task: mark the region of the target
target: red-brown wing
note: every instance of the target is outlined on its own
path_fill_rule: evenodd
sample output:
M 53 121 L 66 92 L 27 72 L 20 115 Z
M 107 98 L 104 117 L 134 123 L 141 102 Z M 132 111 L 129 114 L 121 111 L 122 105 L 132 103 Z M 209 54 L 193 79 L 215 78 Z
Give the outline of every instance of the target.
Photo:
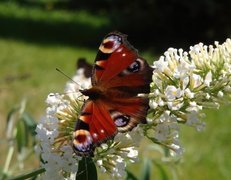
M 128 42 L 126 39 L 126 35 L 122 34 L 118 32 L 112 32 L 107 35 L 103 40 L 99 48 L 99 50 L 95 60 L 95 65 L 93 70 L 93 74 L 92 81 L 93 85 L 99 84 L 102 82 L 106 82 L 111 79 L 125 69 L 138 57 L 137 52 Z
M 97 100 L 95 101 L 87 100 L 82 109 L 81 114 L 78 118 L 74 133 L 73 147 L 76 153 L 80 155 L 93 155 L 95 147 L 109 139 L 113 138 L 117 132 L 125 132 L 134 128 L 137 124 L 141 122 L 145 122 L 148 106 L 148 99 L 137 97 L 131 97 L 133 98 L 121 99 L 112 99 L 112 101 L 107 101 Z
M 139 93 L 149 93 L 150 91 L 150 83 L 152 80 L 152 73 L 153 69 L 149 66 L 145 60 L 140 57 L 137 58 L 137 59 L 133 61 L 130 65 L 116 76 L 113 78 L 109 80 L 110 81 L 103 86 L 110 90 L 111 89 L 116 90 L 128 95 L 129 96 L 135 96 Z
M 109 107 L 110 106 L 111 108 L 110 113 L 111 117 L 116 125 L 119 132 L 126 132 L 133 129 L 137 124 L 142 123 L 146 123 L 146 117 L 149 106 L 148 105 L 148 100 L 147 98 L 135 97 L 131 97 L 126 99 L 122 98 L 114 99 L 108 103 L 110 103 Z
M 149 85 L 151 81 L 152 69 L 143 58 L 139 57 L 137 50 L 132 47 L 126 39 L 126 35 L 116 32 L 107 35 L 103 40 L 99 48 L 99 51 L 96 58 L 95 63 L 93 70 L 92 82 L 93 86 L 101 86 L 107 89 L 110 88 L 115 88 L 120 89 L 124 92 L 126 91 L 134 96 L 139 93 L 144 93 L 149 92 Z
M 78 119 L 77 122 L 74 133 L 73 147 L 77 154 L 83 155 L 87 155 L 91 154 L 94 150 L 95 146 L 99 145 L 100 144 L 104 141 L 111 138 L 117 133 L 117 129 L 115 124 L 110 115 L 110 109 L 104 102 L 100 101 L 101 100 L 95 101 L 87 100 L 83 106 L 81 113 L 81 114 Z

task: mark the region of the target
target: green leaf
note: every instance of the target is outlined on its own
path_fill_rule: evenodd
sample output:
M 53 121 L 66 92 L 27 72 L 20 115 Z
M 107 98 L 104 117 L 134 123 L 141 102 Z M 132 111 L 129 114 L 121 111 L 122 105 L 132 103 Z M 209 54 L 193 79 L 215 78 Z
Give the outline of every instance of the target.
M 95 165 L 92 159 L 93 158 L 87 157 L 83 157 L 81 161 L 79 161 L 79 164 L 78 171 L 76 175 L 76 179 L 87 180 L 96 180 L 98 179 L 97 174 L 96 166 Z
M 17 144 L 18 152 L 21 152 L 22 148 L 26 146 L 27 146 L 29 138 L 28 137 L 28 131 L 27 133 L 26 128 L 24 122 L 20 119 L 17 123 L 16 127 L 17 131 L 16 136 L 16 140 Z
M 36 123 L 32 116 L 28 113 L 26 112 L 24 112 L 22 116 L 25 122 L 29 127 L 33 127 L 36 126 Z
M 24 112 L 22 116 L 22 120 L 23 120 L 26 126 L 31 134 L 31 135 L 35 136 L 37 134 L 35 133 L 36 125 L 37 125 L 32 116 L 26 112 Z
M 151 179 L 151 171 L 150 173 L 151 165 L 151 161 L 149 159 L 145 158 L 143 162 L 143 165 L 141 177 L 142 180 L 147 180 Z
M 130 172 L 131 171 L 126 170 L 127 174 L 126 180 L 138 180 L 137 176 L 136 178 L 135 175 Z
M 163 166 L 161 164 L 154 161 L 153 160 L 154 165 L 158 168 L 159 172 L 160 172 L 161 180 L 169 180 L 168 174 L 167 173 Z

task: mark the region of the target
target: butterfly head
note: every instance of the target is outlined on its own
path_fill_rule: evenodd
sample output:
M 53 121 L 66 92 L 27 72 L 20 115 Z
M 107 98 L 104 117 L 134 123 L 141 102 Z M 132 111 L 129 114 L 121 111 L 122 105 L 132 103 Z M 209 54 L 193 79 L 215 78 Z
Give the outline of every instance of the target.
M 80 90 L 80 91 L 83 95 L 88 96 L 90 100 L 96 100 L 100 98 L 103 98 L 104 96 L 104 94 L 102 90 L 96 86 L 94 87 L 93 87 L 89 89 Z

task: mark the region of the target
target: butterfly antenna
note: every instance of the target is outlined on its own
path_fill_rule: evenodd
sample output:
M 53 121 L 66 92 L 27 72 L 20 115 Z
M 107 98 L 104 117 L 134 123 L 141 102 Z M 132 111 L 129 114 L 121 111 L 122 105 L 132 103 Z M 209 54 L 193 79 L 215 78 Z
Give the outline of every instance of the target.
M 80 87 L 81 87 L 80 84 L 79 84 L 75 81 L 69 76 L 61 70 L 58 68 L 56 68 L 57 71 L 66 77 L 74 83 L 76 84 Z

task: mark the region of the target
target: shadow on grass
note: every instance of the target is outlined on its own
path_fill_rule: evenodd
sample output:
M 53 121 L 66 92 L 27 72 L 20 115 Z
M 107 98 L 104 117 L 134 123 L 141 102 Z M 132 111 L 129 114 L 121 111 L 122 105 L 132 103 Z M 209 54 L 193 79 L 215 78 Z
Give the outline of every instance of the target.
M 0 30 L 0 37 L 20 40 L 45 44 L 62 44 L 72 46 L 82 46 L 93 47 L 97 46 L 101 40 L 110 30 L 109 26 L 105 25 L 96 26 L 82 22 L 60 21 L 51 22 L 53 21 L 34 20 L 30 18 L 21 18 L 6 16 L 0 16 L 1 27 Z

